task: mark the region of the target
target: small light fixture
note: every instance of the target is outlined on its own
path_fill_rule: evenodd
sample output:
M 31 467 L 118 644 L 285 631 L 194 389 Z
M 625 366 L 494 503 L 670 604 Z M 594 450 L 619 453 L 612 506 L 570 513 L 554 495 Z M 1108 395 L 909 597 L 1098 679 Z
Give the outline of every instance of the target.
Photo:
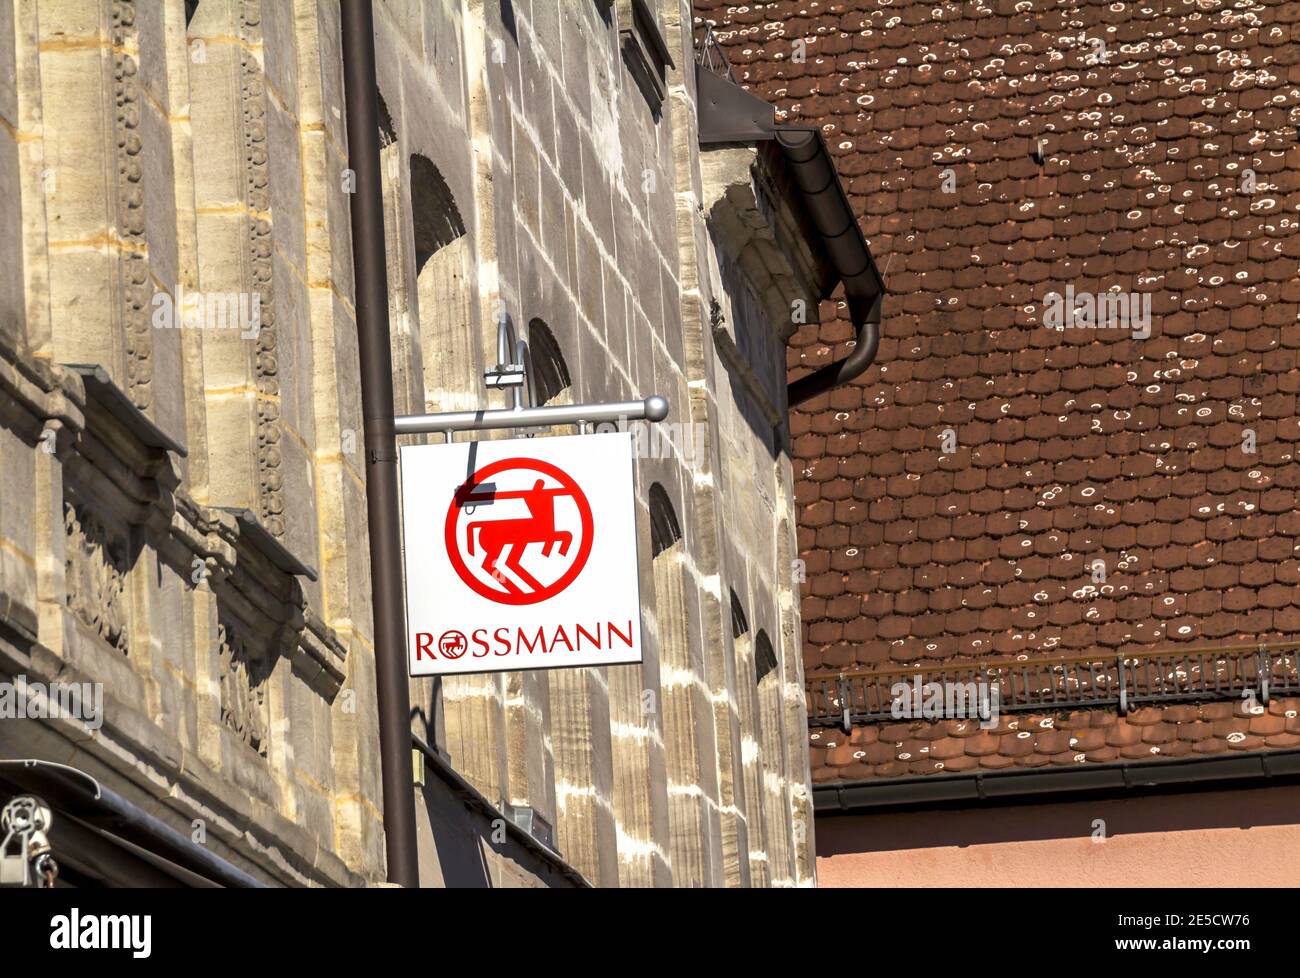
M 503 801 L 500 806 L 504 814 L 520 828 L 550 850 L 555 851 L 553 827 L 532 807 L 525 805 L 518 806 Z

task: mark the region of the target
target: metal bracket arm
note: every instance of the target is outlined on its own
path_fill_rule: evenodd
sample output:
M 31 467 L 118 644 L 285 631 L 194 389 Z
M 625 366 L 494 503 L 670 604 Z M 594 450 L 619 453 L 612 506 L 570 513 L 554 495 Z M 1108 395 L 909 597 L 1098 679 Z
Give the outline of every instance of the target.
M 666 398 L 654 394 L 641 401 L 633 401 L 453 412 L 424 415 L 399 416 L 395 418 L 395 430 L 398 435 L 420 434 L 425 433 L 544 427 L 555 425 L 643 420 L 658 422 L 667 418 L 670 408 Z

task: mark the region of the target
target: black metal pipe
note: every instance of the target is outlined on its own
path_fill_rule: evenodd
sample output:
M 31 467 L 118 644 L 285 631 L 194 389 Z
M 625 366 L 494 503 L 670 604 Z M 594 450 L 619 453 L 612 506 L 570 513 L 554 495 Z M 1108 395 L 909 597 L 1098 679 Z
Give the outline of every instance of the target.
M 419 885 L 408 684 L 406 659 L 396 443 L 381 184 L 373 18 L 371 0 L 344 0 L 340 8 L 349 166 L 356 177 L 350 204 L 359 362 L 366 457 L 366 479 L 384 823 L 389 882 L 412 888 Z
M 849 302 L 850 319 L 856 330 L 856 340 L 854 350 L 842 359 L 787 384 L 787 406 L 793 407 L 841 385 L 846 384 L 862 374 L 874 361 L 878 351 L 880 339 L 880 299 L 878 298 L 868 307 L 850 297 Z
M 788 384 L 788 405 L 792 407 L 860 376 L 873 363 L 879 347 L 881 311 L 884 283 L 859 228 L 819 130 L 796 127 L 776 127 L 774 135 L 805 201 L 809 213 L 842 283 L 856 337 L 855 348 L 847 357 Z

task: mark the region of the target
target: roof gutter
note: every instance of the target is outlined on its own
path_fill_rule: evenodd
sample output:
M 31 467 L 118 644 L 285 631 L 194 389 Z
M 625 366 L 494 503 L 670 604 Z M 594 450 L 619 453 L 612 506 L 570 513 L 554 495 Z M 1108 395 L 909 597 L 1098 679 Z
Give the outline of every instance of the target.
M 856 337 L 852 353 L 789 384 L 787 390 L 789 407 L 799 404 L 859 377 L 872 363 L 878 353 L 884 282 L 850 206 L 819 128 L 776 125 L 775 108 L 732 82 L 696 64 L 700 145 L 772 141 L 783 155 L 824 250 L 837 275 L 827 282 L 820 299 L 829 299 L 835 283 L 841 281 Z
M 819 815 L 865 814 L 870 812 L 937 807 L 965 807 L 1006 802 L 1053 802 L 1100 793 L 1149 793 L 1153 790 L 1243 786 L 1242 782 L 1275 781 L 1279 783 L 1300 783 L 1300 748 L 1245 753 L 1229 756 L 1201 756 L 1150 761 L 1129 761 L 1072 766 L 1065 768 L 974 772 L 969 774 L 929 775 L 900 778 L 864 780 L 813 786 L 814 812 Z

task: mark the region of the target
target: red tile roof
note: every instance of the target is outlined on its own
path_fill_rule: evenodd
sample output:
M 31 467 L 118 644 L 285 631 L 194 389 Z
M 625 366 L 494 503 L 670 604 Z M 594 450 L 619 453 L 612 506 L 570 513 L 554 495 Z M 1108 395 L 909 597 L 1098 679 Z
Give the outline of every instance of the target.
M 740 82 L 778 107 L 782 122 L 819 123 L 888 287 L 878 362 L 856 383 L 823 396 L 792 415 L 802 555 L 808 566 L 802 609 L 808 672 L 1010 654 L 1042 655 L 1293 638 L 1300 623 L 1300 465 L 1295 464 L 1300 383 L 1300 2 L 1260 2 L 1246 9 L 1207 0 L 1151 0 L 1145 3 L 882 0 L 728 3 L 696 0 L 697 17 L 711 21 Z M 1146 741 L 1151 727 L 1103 713 L 1087 720 L 1089 743 L 1105 728 L 1106 743 L 1081 751 L 1034 727 L 1032 752 L 1004 737 L 984 752 L 986 735 L 939 741 L 952 764 L 1050 763 L 1066 756 L 1099 760 L 1144 745 L 1191 750 L 1295 736 L 1300 730 L 1194 739 L 1208 706 L 1190 720 L 1159 722 L 1160 740 Z M 1151 336 L 1139 340 L 1123 329 L 1051 329 L 1043 324 L 1045 295 L 1069 286 L 1081 293 L 1114 290 L 1151 296 Z M 868 726 L 855 731 L 854 751 L 877 747 L 870 763 L 845 763 L 847 744 L 814 753 L 814 771 L 852 777 L 933 771 L 933 758 L 899 760 L 909 737 Z M 801 328 L 789 347 L 791 377 L 846 355 L 853 335 L 843 308 L 827 303 L 820 323 Z M 1097 559 L 1105 563 L 1105 583 L 1091 578 Z M 956 451 L 943 451 L 946 430 L 956 433 Z M 819 746 L 844 735 L 822 729 Z M 1045 139 L 1042 165 L 1030 154 Z M 1257 452 L 1242 451 L 1249 430 Z
M 910 721 L 854 726 L 848 735 L 838 728 L 821 727 L 810 730 L 810 762 L 813 782 L 848 781 L 970 771 L 1138 760 L 1151 761 L 1195 755 L 1300 747 L 1300 699 L 1288 698 L 1248 709 L 1232 702 L 1143 707 L 1122 718 L 1113 711 L 1094 709 L 1056 713 L 1003 714 L 996 726 L 986 730 L 976 720 Z

